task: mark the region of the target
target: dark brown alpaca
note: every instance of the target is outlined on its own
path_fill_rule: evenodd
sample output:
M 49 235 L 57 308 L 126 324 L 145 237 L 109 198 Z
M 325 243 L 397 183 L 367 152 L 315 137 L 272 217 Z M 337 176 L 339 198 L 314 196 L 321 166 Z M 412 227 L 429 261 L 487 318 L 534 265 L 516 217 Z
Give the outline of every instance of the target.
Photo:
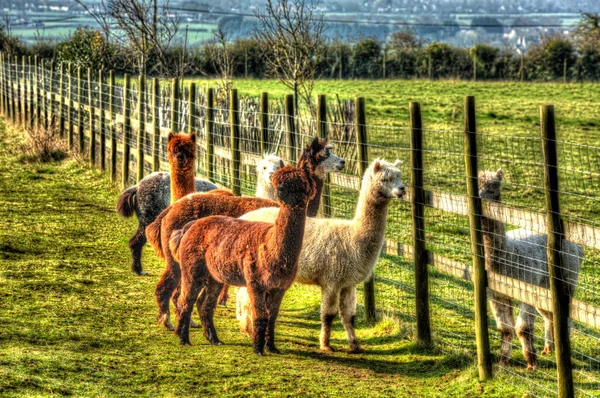
M 178 288 L 181 276 L 179 264 L 173 257 L 169 247 L 169 239 L 172 233 L 176 230 L 182 229 L 188 222 L 214 215 L 220 215 L 237 218 L 248 212 L 266 207 L 279 207 L 278 202 L 272 200 L 259 198 L 216 195 L 210 195 L 195 193 L 171 205 L 160 214 L 155 221 L 146 228 L 146 233 L 149 242 L 154 249 L 156 254 L 166 260 L 166 268 L 155 290 L 155 295 L 159 308 L 158 323 L 170 330 L 174 329 L 170 321 L 169 301 L 172 297 L 175 304 L 179 292 Z M 318 165 L 326 159 L 327 142 L 315 138 L 302 154 L 299 164 L 302 162 L 313 170 Z
M 205 289 L 200 314 L 205 336 L 212 345 L 220 345 L 213 322 L 213 316 L 219 293 L 225 283 L 237 286 L 247 286 L 251 304 L 255 315 L 253 339 L 255 354 L 264 355 L 265 348 L 272 353 L 279 353 L 274 343 L 275 323 L 285 291 L 291 286 L 296 275 L 298 261 L 303 239 L 308 201 L 315 195 L 315 186 L 310 165 L 300 163 L 298 169 L 289 166 L 281 169 L 274 174 L 273 179 L 281 209 L 274 224 L 248 221 L 222 216 L 212 216 L 187 224 L 183 231 L 176 231 L 170 245 L 181 265 L 181 293 L 178 300 L 178 325 L 176 331 L 182 345 L 190 345 L 189 330 L 192 310 L 201 290 Z
M 168 135 L 168 157 L 171 173 L 171 179 L 170 190 L 172 203 L 187 195 L 196 191 L 194 172 L 194 163 L 196 156 L 196 133 L 192 132 L 189 136 L 184 134 L 177 134 L 170 132 Z

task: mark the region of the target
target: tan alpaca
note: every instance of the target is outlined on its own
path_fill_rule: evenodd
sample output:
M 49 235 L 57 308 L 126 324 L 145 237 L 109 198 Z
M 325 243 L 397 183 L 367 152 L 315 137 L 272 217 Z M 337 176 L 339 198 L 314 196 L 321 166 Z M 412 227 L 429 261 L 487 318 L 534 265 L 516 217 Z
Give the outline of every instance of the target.
M 355 217 L 353 220 L 307 218 L 305 237 L 300 257 L 296 281 L 303 284 L 319 285 L 322 293 L 321 312 L 322 327 L 320 341 L 321 350 L 334 351 L 330 345 L 330 336 L 332 322 L 339 308 L 340 313 L 350 346 L 350 352 L 362 352 L 354 330 L 354 319 L 356 311 L 356 285 L 366 280 L 371 276 L 380 253 L 384 238 L 387 214 L 390 201 L 395 198 L 402 198 L 405 193 L 405 187 L 401 180 L 398 160 L 393 164 L 378 159 L 373 162 L 364 175 Z M 241 288 L 238 292 L 238 306 L 237 310 L 241 331 L 252 335 L 251 315 L 248 310 L 247 292 Z M 251 212 L 240 218 L 247 220 L 272 222 L 277 218 L 279 208 L 266 208 Z

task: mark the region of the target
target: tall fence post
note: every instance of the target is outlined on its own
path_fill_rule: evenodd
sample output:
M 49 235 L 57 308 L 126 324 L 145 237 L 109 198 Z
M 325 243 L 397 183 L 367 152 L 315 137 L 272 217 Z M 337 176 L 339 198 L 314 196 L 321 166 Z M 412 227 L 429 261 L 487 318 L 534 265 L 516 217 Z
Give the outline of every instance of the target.
M 18 58 L 16 58 L 16 63 L 20 66 L 20 70 L 17 76 L 18 98 L 18 105 L 19 123 L 23 128 L 25 125 L 25 65 L 25 56 L 22 56 L 20 64 L 18 61 Z
M 88 66 L 87 73 L 87 89 L 88 104 L 89 112 L 88 110 L 89 120 L 90 138 L 89 159 L 90 165 L 95 166 L 96 145 L 95 124 L 95 113 L 93 105 L 93 97 L 92 92 L 93 88 L 92 83 L 92 70 Z
M 548 259 L 548 269 L 550 276 L 550 289 L 552 296 L 552 304 L 554 320 L 554 338 L 556 350 L 556 356 L 558 383 L 558 397 L 563 398 L 569 398 L 574 396 L 569 328 L 570 300 L 569 290 L 562 266 L 561 250 L 564 237 L 564 230 L 561 218 L 559 198 L 559 188 L 558 163 L 554 109 L 553 105 L 541 106 L 541 127 L 544 161 L 544 178 L 546 202 L 546 215 L 548 230 L 547 255 Z
M 285 96 L 285 108 L 286 122 L 287 144 L 287 157 L 290 162 L 296 162 L 296 144 L 295 123 L 294 100 L 294 96 L 290 94 Z
M 196 84 L 192 81 L 189 86 L 188 99 L 188 124 L 188 134 L 191 134 L 194 130 L 194 117 L 196 113 Z
M 117 177 L 117 150 L 116 127 L 116 116 L 114 99 L 115 83 L 115 79 L 114 70 L 109 70 L 108 95 L 108 109 L 110 116 L 110 126 L 109 130 L 111 146 L 111 154 L 110 158 L 111 164 L 110 169 L 111 183 L 115 184 Z
M 21 62 L 22 66 L 22 72 L 21 70 L 22 80 L 22 88 L 21 111 L 21 123 L 24 128 L 27 126 L 27 105 L 28 107 L 27 100 L 27 71 L 26 56 L 22 56 Z
M 64 70 L 64 62 L 60 63 L 59 71 L 60 75 L 59 80 L 59 95 L 58 118 L 58 128 L 60 137 L 64 139 L 65 132 L 64 129 Z
M 15 101 L 13 90 L 13 57 L 9 55 L 8 60 L 8 83 L 9 91 L 8 89 L 9 103 L 9 114 L 10 116 L 9 118 L 14 124 L 16 120 L 14 103 Z
M 137 166 L 136 177 L 138 183 L 144 176 L 144 148 L 146 140 L 145 138 L 146 134 L 146 80 L 143 74 L 139 76 L 138 99 L 138 123 L 137 146 Z
M 492 378 L 492 368 L 489 341 L 486 291 L 487 285 L 487 275 L 485 267 L 482 226 L 482 203 L 479 196 L 478 179 L 478 165 L 475 102 L 474 97 L 469 96 L 465 98 L 465 107 L 464 130 L 465 134 L 464 143 L 467 188 L 468 196 L 470 230 L 472 257 L 474 272 L 475 325 L 479 378 L 484 381 Z
M 84 99 L 82 93 L 82 71 L 81 67 L 77 67 L 77 97 L 78 101 L 77 114 L 78 137 L 79 147 L 79 152 L 83 154 L 84 146 L 84 126 L 83 109 Z
M 48 102 L 47 98 L 46 79 L 46 63 L 44 58 L 41 61 L 40 74 L 41 72 L 41 91 L 42 99 L 41 103 L 43 116 L 42 126 L 48 129 L 48 108 L 47 104 Z
M 214 178 L 213 156 L 214 156 L 213 138 L 214 126 L 214 88 L 208 88 L 207 91 L 206 128 L 206 149 L 205 147 L 206 156 L 205 163 L 206 173 L 209 180 L 213 180 Z
M 382 64 L 382 77 L 385 81 L 386 77 L 386 73 L 387 55 L 387 49 L 385 45 L 383 47 L 383 52 L 382 59 L 383 57 Z
M 4 117 L 5 115 L 5 95 L 4 95 L 6 87 L 5 81 L 4 68 L 5 68 L 4 61 L 4 53 L 0 51 L 0 112 Z
M 33 129 L 34 125 L 34 89 L 33 80 L 32 65 L 32 61 L 31 56 L 28 56 L 28 86 L 29 91 L 28 106 L 28 127 Z
M 260 147 L 261 155 L 264 156 L 269 150 L 269 96 L 268 92 L 261 92 L 260 101 L 260 111 L 259 109 L 260 116 L 259 118 L 261 135 L 260 136 Z
M 129 74 L 124 74 L 123 101 L 123 116 L 124 120 L 123 125 L 123 145 L 122 168 L 122 185 L 123 189 L 127 188 L 129 177 L 130 139 L 131 141 L 131 122 L 130 117 L 131 113 L 130 106 L 130 87 L 131 87 Z
M 368 154 L 368 143 L 366 126 L 365 97 L 357 97 L 355 101 L 356 113 L 355 127 L 357 132 L 357 142 L 358 146 L 357 150 L 358 156 L 358 162 L 360 177 L 362 177 L 366 171 L 369 165 Z M 369 323 L 375 322 L 376 318 L 375 293 L 374 284 L 374 275 L 371 275 L 368 280 L 364 283 L 364 303 L 366 319 Z
M 54 110 L 54 104 L 55 100 L 54 91 L 54 66 L 55 66 L 53 61 L 51 61 L 48 73 L 49 80 L 48 87 L 48 94 L 45 96 L 48 97 L 49 95 L 49 99 L 47 101 L 48 106 L 47 107 L 47 115 L 46 126 L 49 130 L 49 128 L 53 128 L 52 124 L 55 117 Z
M 73 149 L 73 124 L 72 119 L 73 107 L 72 94 L 73 90 L 72 81 L 72 66 L 69 62 L 67 69 L 68 78 L 67 109 L 67 137 L 68 149 L 71 150 Z
M 326 95 L 318 95 L 317 100 L 317 128 L 319 137 L 323 139 L 328 138 L 327 111 Z M 330 217 L 331 215 L 330 179 L 328 172 L 325 177 L 322 193 L 322 215 L 325 217 Z
M 37 54 L 34 58 L 34 74 L 33 78 L 34 84 L 35 111 L 35 125 L 38 129 L 41 124 L 41 113 L 40 100 L 39 77 L 39 62 Z
M 153 78 L 152 81 L 152 137 L 153 171 L 155 172 L 160 170 L 160 159 L 159 155 L 160 145 L 160 82 L 158 78 Z
M 100 167 L 101 171 L 106 171 L 106 119 L 104 99 L 105 95 L 104 72 L 102 68 L 98 72 L 99 102 L 98 100 L 99 114 L 100 150 Z
M 179 78 L 172 78 L 171 97 L 171 120 L 170 127 L 171 131 L 175 133 L 179 132 L 180 128 L 179 121 L 180 105 L 180 101 Z
M 412 101 L 409 106 L 411 131 L 410 143 L 411 147 L 411 168 L 412 196 L 411 200 L 412 212 L 413 249 L 415 272 L 415 285 L 417 340 L 418 345 L 429 348 L 432 344 L 429 303 L 429 282 L 427 254 L 425 239 L 425 213 L 424 208 L 425 200 L 423 170 L 423 156 L 422 123 L 420 103 Z
M 239 102 L 237 89 L 231 89 L 230 100 L 230 117 L 231 139 L 231 189 L 234 195 L 241 196 L 240 173 L 240 160 L 241 156 L 240 149 L 240 135 L 239 112 Z

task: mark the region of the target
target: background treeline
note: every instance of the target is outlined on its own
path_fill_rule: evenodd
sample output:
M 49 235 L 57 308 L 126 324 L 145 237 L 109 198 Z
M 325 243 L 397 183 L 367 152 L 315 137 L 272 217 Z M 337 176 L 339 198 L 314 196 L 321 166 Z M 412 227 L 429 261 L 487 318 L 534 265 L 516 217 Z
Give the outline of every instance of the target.
M 558 35 L 542 37 L 538 43 L 531 46 L 521 53 L 513 47 L 498 48 L 481 43 L 469 49 L 456 47 L 440 42 L 426 42 L 410 31 L 395 32 L 385 43 L 375 38 L 364 37 L 351 42 L 333 40 L 323 44 L 318 57 L 315 78 L 336 79 L 426 78 L 439 79 L 473 79 L 475 74 L 478 80 L 543 80 L 600 81 L 600 30 L 593 27 L 582 29 L 570 37 Z M 0 30 L 0 50 L 14 55 L 33 55 L 72 63 L 76 66 L 97 68 L 102 65 L 123 72 L 137 73 L 130 61 L 128 52 L 117 44 L 107 40 L 101 31 L 82 27 L 67 40 L 51 43 L 44 42 L 28 47 L 16 38 Z M 217 42 L 209 42 L 195 47 L 172 46 L 165 56 L 187 75 L 218 76 L 224 58 L 230 59 L 232 67 L 232 77 L 268 78 L 265 62 L 270 50 L 255 39 L 238 39 L 223 45 Z M 227 57 L 221 56 L 227 51 Z

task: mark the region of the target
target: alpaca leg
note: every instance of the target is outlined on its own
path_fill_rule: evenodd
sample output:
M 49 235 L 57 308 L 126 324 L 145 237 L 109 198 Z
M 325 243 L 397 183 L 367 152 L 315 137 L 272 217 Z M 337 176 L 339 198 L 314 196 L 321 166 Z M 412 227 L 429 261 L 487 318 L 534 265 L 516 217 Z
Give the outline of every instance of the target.
M 543 350 L 541 354 L 544 355 L 550 355 L 553 350 L 554 346 L 554 340 L 553 319 L 553 315 L 551 312 L 539 309 L 538 310 L 544 319 L 545 341 L 545 345 Z
M 355 329 L 356 299 L 356 290 L 354 286 L 341 289 L 340 296 L 339 307 L 342 323 L 346 331 L 348 340 L 350 347 L 350 353 L 361 353 L 365 351 L 360 346 L 355 333 Z
M 175 332 L 179 337 L 181 345 L 191 345 L 189 337 L 189 325 L 193 308 L 202 287 L 203 283 L 194 281 L 186 281 L 182 289 L 182 292 L 178 299 L 178 324 Z
M 227 302 L 229 298 L 229 285 L 225 284 L 223 287 L 218 299 L 218 304 L 224 306 L 226 306 Z
M 272 291 L 268 292 L 266 296 L 266 302 L 268 314 L 268 322 L 266 334 L 266 348 L 269 353 L 279 354 L 280 352 L 276 347 L 274 342 L 275 340 L 275 322 L 279 312 L 281 303 L 283 299 L 285 291 L 286 290 L 279 289 Z
M 147 273 L 143 272 L 142 267 L 141 261 L 142 255 L 142 250 L 147 241 L 145 234 L 145 226 L 139 223 L 138 229 L 136 233 L 129 241 L 129 247 L 131 251 L 132 259 L 132 263 L 131 267 L 132 271 L 138 275 L 147 275 Z
M 514 333 L 514 318 L 512 300 L 508 297 L 500 294 L 492 293 L 490 299 L 490 304 L 496 321 L 497 327 L 501 334 L 501 349 L 500 356 L 501 354 L 500 364 L 503 366 L 507 366 L 512 350 L 512 341 Z
M 519 309 L 519 313 L 516 326 L 517 333 L 522 345 L 523 354 L 525 357 L 527 364 L 527 369 L 534 370 L 537 368 L 537 356 L 534 344 L 534 328 L 536 312 L 535 308 L 525 303 L 521 303 Z
M 199 310 L 201 323 L 204 329 L 204 337 L 213 345 L 222 345 L 222 342 L 218 338 L 216 330 L 213 321 L 214 313 L 219 295 L 222 289 L 223 284 L 220 283 L 212 279 L 206 286 L 203 292 L 204 299 L 202 300 L 200 309 Z
M 246 288 L 240 288 L 236 295 L 236 317 L 239 321 L 240 331 L 245 334 L 249 337 L 252 337 L 253 331 L 252 310 L 249 297 L 248 296 L 248 292 Z
M 322 327 L 320 338 L 320 348 L 325 351 L 332 352 L 334 351 L 330 344 L 330 337 L 333 320 L 335 317 L 337 311 L 339 298 L 339 291 L 336 289 L 322 289 L 321 316 Z
M 174 290 L 173 291 L 171 298 L 176 316 L 178 316 L 178 298 L 180 294 L 181 290 L 181 286 L 179 282 L 178 282 Z M 200 328 L 201 326 L 202 325 L 196 323 L 193 319 L 190 319 L 190 327 L 195 328 Z M 203 294 L 204 290 L 203 289 L 200 293 L 198 300 L 202 301 L 203 297 Z M 199 313 L 199 306 L 197 306 Z
M 265 292 L 260 288 L 256 286 L 248 285 L 248 293 L 252 307 L 253 319 L 253 339 L 254 353 L 261 356 L 265 355 L 264 349 L 265 345 L 266 330 L 268 323 L 268 313 L 266 307 Z
M 155 289 L 155 295 L 159 307 L 158 324 L 164 326 L 169 330 L 174 330 L 170 320 L 169 301 L 174 294 L 173 292 L 177 289 L 177 298 L 179 295 L 179 282 L 181 278 L 180 265 L 173 260 L 168 258 L 167 261 L 167 266 L 162 276 Z M 175 307 L 177 314 L 178 303 Z

